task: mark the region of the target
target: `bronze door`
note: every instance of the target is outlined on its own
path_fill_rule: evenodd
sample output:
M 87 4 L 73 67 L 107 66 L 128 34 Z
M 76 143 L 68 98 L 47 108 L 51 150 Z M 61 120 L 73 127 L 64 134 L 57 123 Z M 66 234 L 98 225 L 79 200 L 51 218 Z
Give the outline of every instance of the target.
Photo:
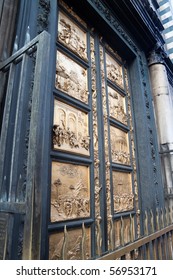
M 91 259 L 96 258 L 130 242 L 133 242 L 140 233 L 139 218 L 137 214 L 138 204 L 138 190 L 135 158 L 134 135 L 132 121 L 130 88 L 128 78 L 128 71 L 122 58 L 116 53 L 116 46 L 111 47 L 99 37 L 98 33 L 88 28 L 87 24 L 75 13 L 60 1 L 62 7 L 59 12 L 58 21 L 55 88 L 53 95 L 53 113 L 52 124 L 53 128 L 52 135 L 50 204 L 49 241 L 49 259 Z

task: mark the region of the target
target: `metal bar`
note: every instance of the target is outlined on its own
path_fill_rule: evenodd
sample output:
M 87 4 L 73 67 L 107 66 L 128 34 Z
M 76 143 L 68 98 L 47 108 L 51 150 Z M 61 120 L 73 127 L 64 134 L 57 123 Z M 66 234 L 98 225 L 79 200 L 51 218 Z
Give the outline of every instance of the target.
M 121 219 L 121 227 L 120 234 L 121 246 L 124 246 L 124 221 L 122 216 Z
M 24 229 L 24 235 L 23 242 L 25 245 L 25 259 L 40 259 L 41 247 L 41 224 L 44 217 L 42 217 L 42 197 L 45 190 L 45 186 L 47 186 L 47 180 L 45 183 L 45 177 L 42 176 L 43 169 L 45 157 L 43 150 L 44 150 L 45 144 L 43 134 L 46 133 L 46 111 L 48 99 L 48 94 L 49 80 L 49 76 L 50 40 L 50 36 L 47 32 L 43 32 L 38 36 L 39 41 L 36 54 L 37 52 L 35 67 L 35 72 L 32 95 L 31 117 L 30 126 L 30 130 L 28 150 L 27 172 L 26 187 L 26 206 L 28 210 L 26 213 L 26 221 Z M 33 243 L 30 243 L 30 247 L 28 247 L 28 240 Z M 33 212 L 29 211 L 33 208 Z M 42 164 L 40 169 L 40 163 Z
M 12 101 L 12 95 L 14 82 L 15 68 L 14 64 L 13 63 L 10 67 L 10 69 L 8 81 L 8 85 L 7 89 L 5 106 L 4 111 L 4 115 L 3 119 L 1 135 L 0 146 L 0 155 L 1 153 L 0 162 L 0 180 L 3 180 L 4 176 L 7 176 L 7 174 L 3 174 L 4 172 L 4 166 L 5 156 L 7 148 L 6 146 L 9 123 L 10 114 Z M 0 181 L 0 197 L 3 197 L 3 195 L 1 192 L 2 181 Z
M 168 232 L 173 231 L 173 224 L 161 230 L 156 232 L 155 233 L 140 239 L 131 244 L 128 245 L 115 251 L 110 253 L 105 256 L 98 258 L 101 260 L 110 260 L 118 258 L 125 254 L 130 252 L 131 251 L 137 249 L 150 242 L 158 238 L 158 239 L 163 235 Z M 162 257 L 162 253 L 160 252 L 161 253 L 160 257 Z M 173 241 L 173 235 L 172 237 L 172 243 Z M 158 245 L 159 247 L 159 244 Z
M 65 225 L 64 230 L 64 239 L 62 247 L 62 260 L 67 260 L 67 249 L 68 235 L 67 230 Z
M 147 260 L 150 260 L 150 243 L 147 243 L 145 247 L 146 247 L 146 256 Z
M 167 240 L 168 254 L 168 259 L 171 260 L 172 258 L 172 254 L 171 241 L 171 235 L 169 231 L 167 234 Z
M 82 225 L 82 237 L 81 246 L 81 250 L 82 260 L 85 260 L 86 258 L 86 232 L 84 222 Z
M 160 236 L 157 241 L 158 243 L 158 254 L 159 260 L 162 260 L 163 259 L 162 248 L 161 241 L 162 243 L 161 238 Z
M 163 259 L 166 260 L 168 259 L 167 248 L 168 245 L 167 242 L 166 234 L 165 233 L 162 237 L 163 251 Z
M 34 45 L 35 45 L 39 42 L 40 36 L 39 34 L 37 37 L 36 37 L 31 41 L 23 47 L 18 51 L 14 53 L 14 54 L 4 61 L 0 63 L 0 70 L 1 70 L 11 63 L 13 62 L 22 55 L 28 50 L 32 48 L 33 52 L 35 49 Z M 42 34 L 47 32 L 43 31 Z
M 18 203 L 4 202 L 0 202 L 0 206 L 1 212 L 15 213 L 24 214 L 26 213 L 26 207 L 25 203 Z
M 23 113 L 23 104 L 24 100 L 25 92 L 26 91 L 25 86 L 27 75 L 27 68 L 29 57 L 28 57 L 25 52 L 22 62 L 20 76 L 20 80 L 18 92 L 17 101 L 16 116 L 14 122 L 15 122 L 13 138 L 12 150 L 11 161 L 10 183 L 9 188 L 9 201 L 15 201 L 16 199 L 16 192 L 17 184 L 12 180 L 15 180 L 16 174 L 17 173 L 16 166 L 16 161 L 18 161 L 18 157 L 20 148 L 20 143 L 19 141 L 22 127 L 21 126 Z
M 154 240 L 152 241 L 152 245 L 153 259 L 156 260 L 157 260 L 157 255 L 156 244 L 156 240 Z
M 135 260 L 135 251 L 133 249 L 130 253 L 130 258 L 131 260 Z

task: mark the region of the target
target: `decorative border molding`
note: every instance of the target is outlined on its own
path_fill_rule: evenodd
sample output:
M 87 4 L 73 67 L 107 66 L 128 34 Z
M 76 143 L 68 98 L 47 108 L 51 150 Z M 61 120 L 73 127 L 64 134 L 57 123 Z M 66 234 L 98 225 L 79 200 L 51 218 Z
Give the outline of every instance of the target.
M 95 51 L 94 38 L 91 37 L 90 42 L 91 62 L 91 69 L 92 89 L 92 100 L 93 120 L 93 133 L 94 163 L 94 175 L 95 193 L 94 191 L 95 197 L 95 222 L 96 242 L 96 253 L 99 257 L 101 254 L 102 240 L 101 223 L 102 221 L 101 212 L 100 193 L 102 188 L 100 184 L 100 177 L 99 168 L 100 164 L 99 159 L 98 135 L 98 128 L 97 107 L 97 102 L 96 81 L 96 70 Z
M 145 72 L 143 59 L 141 54 L 139 54 L 139 61 L 141 78 L 143 89 L 143 95 L 144 93 L 146 111 L 148 131 L 150 148 L 152 163 L 152 167 L 153 181 L 155 189 L 155 196 L 156 204 L 158 207 L 160 203 L 159 200 L 159 196 L 157 188 L 158 188 L 158 175 L 156 159 L 156 150 L 154 140 L 153 131 L 151 121 L 151 116 L 150 109 L 152 106 L 152 105 L 149 99 L 149 95 L 148 93 L 146 77 Z
M 132 47 L 133 51 L 138 52 L 138 48 L 137 47 L 130 37 L 128 36 L 126 31 L 123 28 L 120 23 L 116 18 L 115 20 L 115 15 L 101 2 L 103 1 L 97 0 L 88 0 L 88 1 L 95 9 L 100 14 L 101 14 L 105 21 L 109 23 L 109 25 L 113 28 L 116 33 L 125 40 L 128 45 Z
M 38 26 L 37 31 L 39 35 L 43 30 L 48 30 L 49 19 L 50 7 L 50 0 L 39 0 L 38 16 L 37 19 L 37 28 Z

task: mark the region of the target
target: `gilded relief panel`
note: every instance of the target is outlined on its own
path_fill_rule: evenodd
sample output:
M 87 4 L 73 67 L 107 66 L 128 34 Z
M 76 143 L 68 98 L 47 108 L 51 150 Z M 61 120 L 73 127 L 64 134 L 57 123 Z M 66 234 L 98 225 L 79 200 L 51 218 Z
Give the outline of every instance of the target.
M 127 125 L 127 117 L 126 110 L 125 97 L 124 97 L 116 91 L 110 87 L 108 86 L 109 110 L 110 117 L 111 117 L 126 125 Z
M 126 217 L 115 221 L 114 223 L 115 241 L 115 248 L 122 246 L 125 244 L 129 243 L 131 240 L 130 231 L 131 233 L 131 229 L 130 218 L 128 217 Z
M 113 192 L 114 210 L 116 212 L 120 212 L 132 210 L 134 207 L 134 196 L 132 190 L 132 180 L 131 175 L 130 173 L 114 171 L 112 172 L 113 180 Z
M 54 162 L 52 163 L 51 196 L 51 222 L 80 218 L 89 217 L 90 215 L 90 190 L 89 171 L 89 167 L 85 166 L 76 165 L 67 163 Z
M 90 138 L 88 134 L 88 114 L 85 113 L 73 107 L 61 102 L 55 99 L 54 104 L 54 115 L 53 138 L 53 145 L 54 149 L 57 149 L 65 151 L 79 153 L 85 155 L 89 155 L 90 139 Z
M 111 145 L 112 161 L 116 163 L 128 165 L 130 165 L 130 158 L 129 145 L 128 134 L 125 132 L 115 127 L 111 126 L 110 127 L 110 131 Z
M 122 88 L 124 88 L 123 75 L 122 67 L 117 61 L 113 59 L 110 55 L 106 54 L 106 66 L 107 74 L 107 78 Z
M 79 260 L 86 259 L 86 260 L 91 258 L 91 249 L 90 251 L 91 245 L 91 237 L 90 228 L 86 228 L 84 233 L 82 229 L 70 230 L 66 231 L 65 233 L 63 232 L 57 233 L 50 235 L 49 242 L 49 259 L 52 260 Z
M 74 23 L 71 19 L 61 12 L 59 13 L 58 30 L 58 40 L 68 48 L 78 55 L 82 58 L 86 60 L 87 58 L 87 44 L 86 33 Z
M 60 52 L 57 52 L 56 69 L 56 74 L 55 87 L 60 90 L 77 99 L 81 101 L 81 102 L 88 103 L 88 96 L 87 75 L 87 69 L 86 69 L 82 67 L 77 63 L 65 55 Z

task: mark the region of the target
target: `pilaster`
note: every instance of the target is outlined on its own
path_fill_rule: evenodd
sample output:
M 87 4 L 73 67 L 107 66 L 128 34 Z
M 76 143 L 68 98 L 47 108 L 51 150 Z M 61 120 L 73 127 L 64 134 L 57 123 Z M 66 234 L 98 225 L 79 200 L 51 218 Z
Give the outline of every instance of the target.
M 162 166 L 163 174 L 165 189 L 166 194 L 170 197 L 173 192 L 173 120 L 173 109 L 169 87 L 169 83 L 166 69 L 165 60 L 166 55 L 164 51 L 160 46 L 156 46 L 156 47 L 150 54 L 148 62 L 150 75 L 151 85 L 153 97 L 153 103 L 155 114 L 156 123 L 158 132 L 158 138 L 160 146 L 160 151 L 162 162 Z

